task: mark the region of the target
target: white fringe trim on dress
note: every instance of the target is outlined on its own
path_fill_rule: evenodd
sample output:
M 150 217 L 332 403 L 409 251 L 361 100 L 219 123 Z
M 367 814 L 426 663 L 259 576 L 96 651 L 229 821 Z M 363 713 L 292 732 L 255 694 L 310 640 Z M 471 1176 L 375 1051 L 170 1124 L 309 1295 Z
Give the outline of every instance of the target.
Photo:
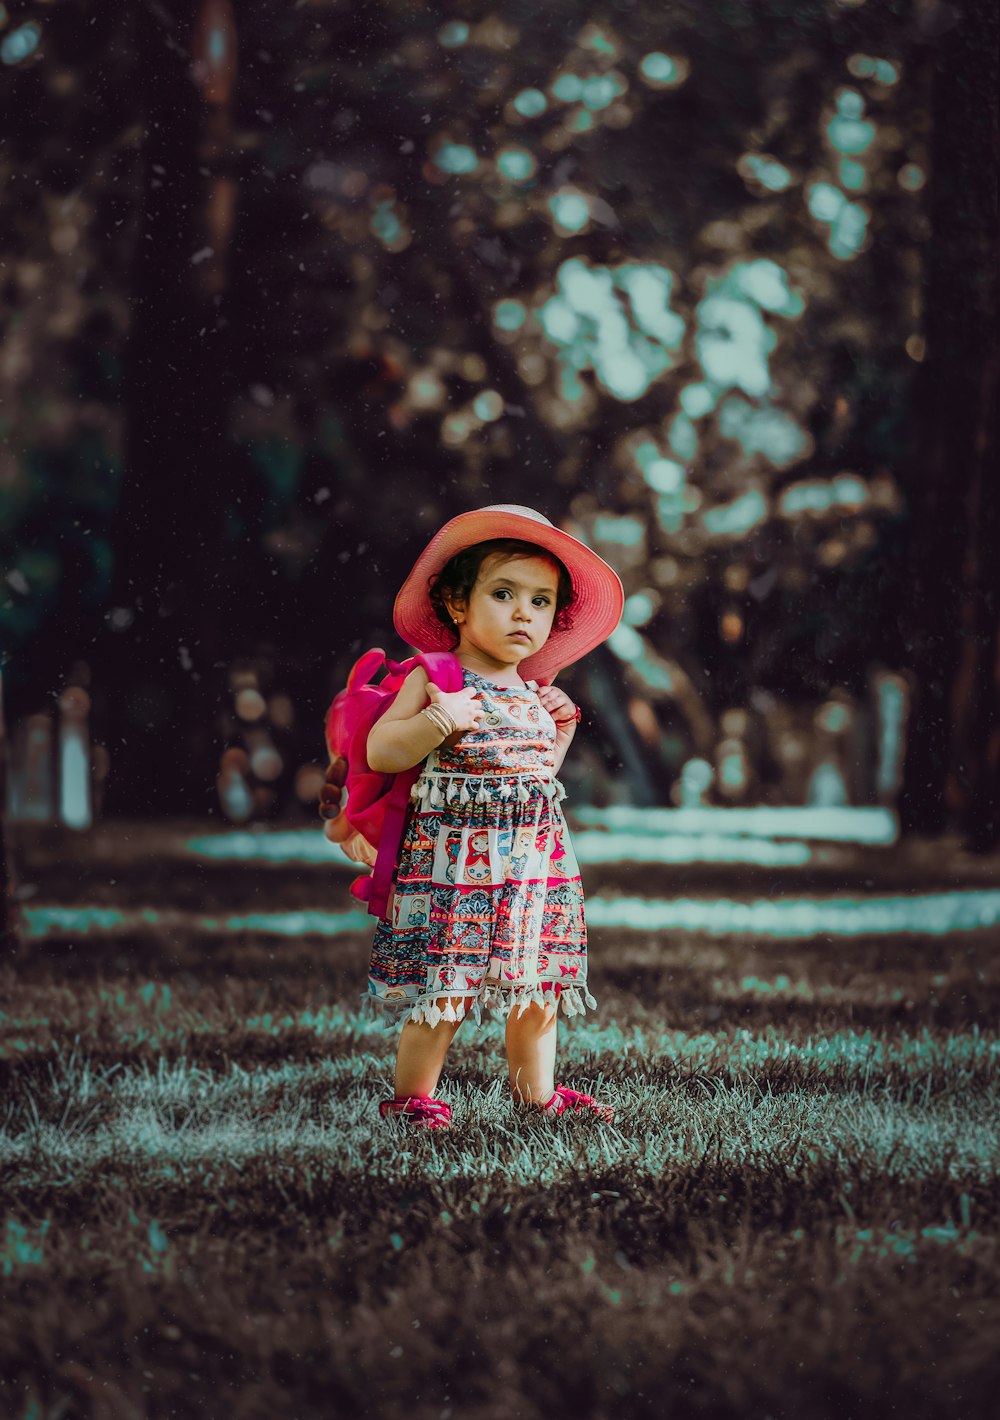
M 431 808 L 441 808 L 456 801 L 463 805 L 490 802 L 491 798 L 488 788 L 491 781 L 501 798 L 505 801 L 515 796 L 520 803 L 527 803 L 531 797 L 526 781 L 535 781 L 547 799 L 558 803 L 566 798 L 566 788 L 557 778 L 531 773 L 513 773 L 502 775 L 487 772 L 479 774 L 456 774 L 445 771 L 428 771 L 424 770 L 411 788 L 410 797 L 413 802 Z M 516 791 L 512 784 L 511 780 L 517 780 Z
M 391 1029 L 405 1021 L 424 1022 L 434 1027 L 442 1021 L 458 1023 L 471 1013 L 479 1026 L 483 1023 L 483 1008 L 494 1018 L 507 1019 L 515 1010 L 520 1019 L 531 1004 L 546 1006 L 556 1001 L 557 1011 L 568 1017 L 584 1015 L 588 1009 L 596 1009 L 597 1003 L 586 984 L 560 985 L 560 992 L 542 991 L 541 986 L 505 988 L 493 983 L 488 983 L 477 992 L 462 993 L 441 989 L 412 1005 L 408 1001 L 398 998 L 381 998 L 370 992 L 362 997 L 369 1014 L 378 1013 Z M 446 1005 L 442 1008 L 436 1002 L 446 998 Z

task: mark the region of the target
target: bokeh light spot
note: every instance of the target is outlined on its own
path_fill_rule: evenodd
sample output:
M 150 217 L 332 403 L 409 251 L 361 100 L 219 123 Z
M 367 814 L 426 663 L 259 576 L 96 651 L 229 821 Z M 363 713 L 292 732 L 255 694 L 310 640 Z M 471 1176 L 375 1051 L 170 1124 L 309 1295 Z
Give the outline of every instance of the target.
M 639 73 L 643 80 L 652 87 L 666 88 L 680 84 L 686 76 L 687 65 L 665 53 L 656 51 L 644 55 L 639 65 Z
M 810 188 L 807 200 L 808 209 L 813 217 L 822 222 L 831 223 L 837 219 L 845 203 L 844 195 L 839 189 L 828 183 L 816 183 Z
M 599 366 L 601 380 L 607 389 L 619 399 L 626 402 L 634 400 L 642 396 L 648 388 L 649 380 L 642 361 L 633 351 L 626 348 L 606 352 Z
M 692 462 L 697 454 L 698 442 L 697 432 L 691 420 L 683 413 L 679 413 L 674 417 L 669 426 L 668 441 L 671 449 L 678 457 L 686 462 Z
M 696 350 L 705 374 L 712 383 L 722 388 L 737 387 L 752 396 L 763 396 L 771 389 L 767 357 L 776 343 L 776 335 L 764 323 L 756 306 L 747 300 L 718 292 L 705 297 L 698 307 L 699 328 L 696 338 Z
M 737 169 L 744 178 L 753 180 L 771 192 L 779 192 L 785 190 L 792 182 L 792 175 L 788 168 L 771 156 L 752 153 L 746 153 L 737 161 Z
M 789 288 L 787 273 L 774 261 L 763 258 L 736 265 L 730 274 L 730 285 L 737 291 L 751 300 L 758 306 L 770 312 L 788 317 L 797 317 L 804 311 L 804 299 Z
M 847 60 L 847 68 L 855 78 L 872 79 L 885 86 L 892 86 L 899 81 L 899 66 L 893 62 L 863 54 L 854 54 Z
M 272 782 L 280 776 L 284 767 L 282 757 L 276 748 L 271 743 L 264 743 L 251 750 L 250 763 L 253 774 L 259 779 L 266 782 Z
M 551 92 L 555 98 L 564 103 L 571 103 L 580 100 L 583 94 L 584 84 L 578 75 L 567 73 L 559 76 L 551 86 Z
M 537 162 L 533 154 L 526 149 L 509 147 L 502 150 L 497 157 L 497 168 L 504 177 L 512 181 L 526 181 L 533 177 L 537 170 Z
M 561 233 L 574 234 L 581 232 L 588 226 L 590 219 L 590 205 L 582 194 L 570 191 L 555 193 L 549 200 L 548 205 L 555 226 Z
M 505 331 L 516 331 L 523 325 L 526 318 L 525 308 L 521 302 L 513 299 L 505 299 L 498 302 L 494 310 L 494 321 L 498 328 Z
M 629 263 L 619 268 L 617 282 L 629 294 L 637 325 L 671 350 L 679 348 L 686 326 L 683 318 L 668 308 L 673 284 L 673 275 L 667 268 L 650 264 Z
M 840 160 L 839 167 L 839 175 L 842 186 L 849 191 L 860 191 L 865 187 L 867 173 L 864 165 L 845 157 Z
M 248 687 L 239 690 L 235 698 L 235 707 L 237 715 L 242 719 L 250 722 L 258 720 L 264 715 L 266 708 L 266 702 L 258 690 Z
M 398 250 L 408 244 L 408 234 L 405 230 L 396 211 L 394 200 L 388 199 L 378 203 L 370 222 L 370 228 L 374 235 L 390 250 Z
M 755 408 L 739 397 L 730 397 L 719 410 L 719 431 L 725 437 L 737 440 L 748 455 L 762 453 L 775 467 L 784 467 L 802 457 L 809 447 L 810 437 L 787 412 L 774 407 Z
M 681 491 L 684 485 L 685 473 L 683 465 L 673 460 L 662 457 L 657 457 L 649 462 L 642 470 L 646 481 L 653 490 L 663 495 L 669 495 Z
M 294 789 L 296 796 L 302 803 L 313 804 L 318 800 L 325 781 L 324 769 L 316 763 L 301 765 L 295 774 Z
M 477 395 L 473 403 L 473 411 L 479 419 L 485 422 L 494 421 L 502 415 L 504 408 L 504 401 L 498 392 L 494 390 L 486 390 Z
M 40 26 L 32 20 L 9 32 L 0 45 L 0 58 L 5 64 L 14 65 L 29 57 L 37 49 L 41 35 Z
M 619 76 L 612 73 L 590 77 L 584 81 L 582 89 L 582 101 L 587 110 L 598 111 L 607 107 L 618 97 L 625 92 L 626 87 Z
M 864 99 L 856 90 L 844 89 L 837 94 L 836 102 L 838 114 L 849 119 L 857 119 L 861 117 L 864 111 Z
M 627 598 L 623 610 L 623 618 L 627 625 L 634 627 L 646 624 L 655 613 L 658 606 L 648 591 L 642 591 L 631 595 Z
M 595 52 L 614 58 L 617 53 L 617 47 L 613 39 L 602 29 L 597 25 L 592 23 L 585 26 L 578 38 L 578 43 L 583 47 L 588 48 Z
M 857 474 L 844 472 L 831 479 L 810 479 L 797 482 L 786 487 L 780 497 L 777 509 L 783 517 L 794 517 L 810 513 L 823 514 L 839 509 L 856 510 L 871 500 L 868 486 Z
M 829 240 L 829 249 L 837 259 L 846 260 L 856 255 L 863 245 L 867 234 L 868 214 L 865 208 L 859 204 L 847 202 L 843 207 L 832 227 Z
M 875 60 L 870 56 L 863 54 L 855 54 L 850 56 L 847 62 L 848 71 L 856 78 L 872 78 L 875 74 Z
M 445 48 L 460 47 L 468 41 L 470 31 L 468 24 L 463 21 L 455 20 L 449 22 L 442 26 L 438 33 L 439 43 Z
M 876 133 L 875 125 L 862 117 L 864 110 L 864 102 L 862 96 L 854 90 L 844 89 L 837 96 L 837 112 L 827 125 L 827 136 L 832 146 L 841 153 L 848 155 L 862 153 L 871 145 Z
M 716 398 L 715 393 L 709 385 L 702 383 L 688 385 L 680 392 L 680 403 L 685 414 L 691 419 L 700 418 L 711 412 L 715 406 Z
M 548 102 L 544 93 L 536 88 L 528 88 L 518 92 L 513 101 L 513 107 L 518 114 L 525 118 L 535 117 L 545 112 L 548 106 Z
M 637 547 L 641 545 L 644 537 L 644 525 L 639 518 L 626 515 L 619 516 L 603 514 L 596 517 L 593 524 L 593 536 L 596 541 L 621 545 L 625 547 Z
M 436 166 L 442 171 L 452 175 L 461 175 L 474 172 L 480 163 L 472 148 L 467 145 L 455 143 L 445 143 L 436 153 L 433 160 Z
M 759 489 L 751 488 L 735 499 L 707 510 L 702 514 L 705 528 L 714 535 L 743 536 L 767 516 L 767 502 Z

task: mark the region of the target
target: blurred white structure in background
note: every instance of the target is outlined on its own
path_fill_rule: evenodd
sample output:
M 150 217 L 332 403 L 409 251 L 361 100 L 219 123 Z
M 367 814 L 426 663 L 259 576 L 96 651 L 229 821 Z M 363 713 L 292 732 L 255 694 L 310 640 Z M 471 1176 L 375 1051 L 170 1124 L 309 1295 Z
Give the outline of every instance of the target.
M 63 825 L 81 831 L 92 827 L 95 815 L 95 799 L 99 799 L 109 760 L 104 746 L 91 746 L 89 724 L 91 701 L 88 691 L 79 684 L 69 684 L 59 695 L 56 716 L 46 710 L 27 716 L 14 727 L 10 737 L 6 779 L 5 811 L 8 823 Z

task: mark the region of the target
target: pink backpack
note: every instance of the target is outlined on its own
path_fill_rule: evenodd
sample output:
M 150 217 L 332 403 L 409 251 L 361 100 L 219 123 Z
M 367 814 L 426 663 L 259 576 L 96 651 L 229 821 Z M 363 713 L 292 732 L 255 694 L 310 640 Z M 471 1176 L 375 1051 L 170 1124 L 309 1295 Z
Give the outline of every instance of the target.
M 331 760 L 339 755 L 347 759 L 346 787 L 347 799 L 341 810 L 349 825 L 377 851 L 373 872 L 362 874 L 350 884 L 353 896 L 368 903 L 368 913 L 382 918 L 386 913 L 392 889 L 392 878 L 402 840 L 410 792 L 423 767 L 422 763 L 393 775 L 372 770 L 366 756 L 368 735 L 377 720 L 391 705 L 407 676 L 418 664 L 423 666 L 430 680 L 446 693 L 462 689 L 463 681 L 462 665 L 451 652 L 420 653 L 400 663 L 389 660 L 381 648 L 373 648 L 362 655 L 351 668 L 345 688 L 333 699 L 325 718 L 325 741 Z M 376 686 L 371 679 L 384 666 L 386 673 Z

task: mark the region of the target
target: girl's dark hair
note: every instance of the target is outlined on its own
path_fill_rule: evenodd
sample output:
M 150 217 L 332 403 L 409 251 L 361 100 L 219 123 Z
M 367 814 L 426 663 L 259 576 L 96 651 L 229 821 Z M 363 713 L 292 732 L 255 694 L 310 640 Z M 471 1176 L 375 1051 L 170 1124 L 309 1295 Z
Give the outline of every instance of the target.
M 556 612 L 552 630 L 565 631 L 572 627 L 570 609 L 577 598 L 569 573 L 560 559 L 549 550 L 527 541 L 500 538 L 483 541 L 466 548 L 452 556 L 440 571 L 429 578 L 429 595 L 436 617 L 455 635 L 454 646 L 458 646 L 461 638 L 443 600 L 446 593 L 453 600 L 467 604 L 485 558 L 493 553 L 503 553 L 510 557 L 541 557 L 553 563 L 557 569 Z

